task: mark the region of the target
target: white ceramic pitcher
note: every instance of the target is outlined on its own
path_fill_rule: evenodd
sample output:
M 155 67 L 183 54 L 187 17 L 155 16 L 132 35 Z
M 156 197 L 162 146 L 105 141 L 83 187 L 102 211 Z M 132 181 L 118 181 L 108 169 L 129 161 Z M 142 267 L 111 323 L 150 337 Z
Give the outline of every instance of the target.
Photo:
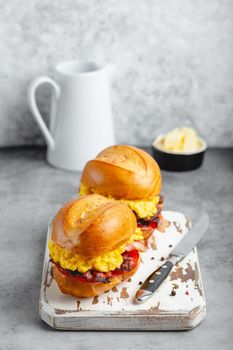
M 103 149 L 108 146 L 115 144 L 111 106 L 110 89 L 110 80 L 113 66 L 109 65 L 101 65 L 94 62 L 88 62 L 68 61 L 57 65 L 55 69 L 56 70 L 57 82 L 50 78 L 45 76 L 38 77 L 31 82 L 28 91 L 28 98 L 30 109 L 44 136 L 48 146 L 47 155 L 47 159 L 49 163 L 56 167 L 69 170 L 81 171 L 86 162 L 94 157 Z M 48 129 L 37 107 L 35 94 L 38 87 L 44 83 L 50 84 L 53 90 L 51 108 L 50 125 Z

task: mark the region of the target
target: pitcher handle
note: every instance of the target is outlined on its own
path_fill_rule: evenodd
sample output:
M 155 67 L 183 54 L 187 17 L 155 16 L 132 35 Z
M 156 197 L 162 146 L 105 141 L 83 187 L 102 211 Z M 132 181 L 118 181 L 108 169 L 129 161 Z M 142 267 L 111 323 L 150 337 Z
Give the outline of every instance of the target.
M 54 149 L 55 145 L 55 143 L 54 139 L 44 121 L 41 115 L 37 106 L 36 100 L 36 96 L 35 96 L 37 88 L 42 84 L 47 83 L 51 85 L 54 91 L 55 98 L 59 100 L 60 92 L 60 88 L 56 82 L 52 79 L 48 77 L 44 76 L 42 76 L 35 78 L 30 84 L 28 90 L 28 100 L 29 106 L 33 116 L 38 124 L 44 137 L 47 144 L 51 149 Z

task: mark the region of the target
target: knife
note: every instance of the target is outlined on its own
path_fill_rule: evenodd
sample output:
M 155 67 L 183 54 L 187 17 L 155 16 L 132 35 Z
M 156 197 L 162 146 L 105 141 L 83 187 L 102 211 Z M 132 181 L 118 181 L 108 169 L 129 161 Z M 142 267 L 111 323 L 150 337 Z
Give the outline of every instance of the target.
M 137 292 L 135 296 L 135 303 L 142 303 L 152 296 L 154 293 L 161 285 L 168 276 L 174 265 L 182 260 L 196 245 L 200 240 L 206 231 L 208 227 L 209 223 L 209 217 L 207 213 L 204 213 L 201 217 L 197 223 L 184 237 L 173 250 L 164 264 L 152 273 L 144 282 L 140 288 Z

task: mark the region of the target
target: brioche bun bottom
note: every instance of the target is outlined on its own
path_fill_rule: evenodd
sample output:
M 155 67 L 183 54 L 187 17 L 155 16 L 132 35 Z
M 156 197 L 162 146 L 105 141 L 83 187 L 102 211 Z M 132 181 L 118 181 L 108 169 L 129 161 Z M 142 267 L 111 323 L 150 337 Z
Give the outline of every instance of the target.
M 144 229 L 143 227 L 140 227 L 144 238 L 147 242 L 148 240 L 151 236 L 155 229 L 156 228 L 148 228 Z
M 79 281 L 74 278 L 64 275 L 54 264 L 53 268 L 53 274 L 58 286 L 62 293 L 70 295 L 74 297 L 80 297 L 84 298 L 96 296 L 100 295 L 102 293 L 111 289 L 115 286 L 123 282 L 128 280 L 137 270 L 140 263 L 140 259 L 138 259 L 138 262 L 135 268 L 130 271 L 125 273 L 121 275 L 117 275 L 110 278 L 110 282 L 108 283 L 97 282 L 95 283 L 83 282 Z

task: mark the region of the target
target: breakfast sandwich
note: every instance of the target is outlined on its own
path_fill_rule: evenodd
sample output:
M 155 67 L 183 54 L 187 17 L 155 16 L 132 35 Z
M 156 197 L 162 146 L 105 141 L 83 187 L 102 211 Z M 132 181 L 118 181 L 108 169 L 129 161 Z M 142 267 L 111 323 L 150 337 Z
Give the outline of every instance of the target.
M 127 204 L 119 201 L 112 201 L 105 197 L 97 194 L 83 196 L 70 201 L 61 208 L 53 219 L 51 238 L 48 245 L 49 247 L 50 259 L 53 264 L 53 271 L 54 277 L 60 289 L 63 293 L 71 295 L 75 297 L 89 297 L 96 296 L 112 288 L 118 284 L 129 279 L 135 272 L 139 265 L 139 252 L 135 247 L 134 243 L 140 243 L 143 239 L 142 230 L 138 228 L 135 216 Z
M 163 197 L 160 195 L 162 183 L 160 168 L 156 162 L 147 152 L 135 147 L 124 145 L 117 145 L 105 149 L 97 155 L 95 159 L 88 161 L 83 170 L 81 177 L 79 193 L 81 196 L 92 193 L 97 193 L 106 197 L 114 201 L 126 203 L 134 213 L 137 220 L 137 224 L 142 230 L 145 240 L 147 240 L 155 228 L 161 229 L 163 231 L 169 224 L 162 218 L 161 211 L 163 207 Z

